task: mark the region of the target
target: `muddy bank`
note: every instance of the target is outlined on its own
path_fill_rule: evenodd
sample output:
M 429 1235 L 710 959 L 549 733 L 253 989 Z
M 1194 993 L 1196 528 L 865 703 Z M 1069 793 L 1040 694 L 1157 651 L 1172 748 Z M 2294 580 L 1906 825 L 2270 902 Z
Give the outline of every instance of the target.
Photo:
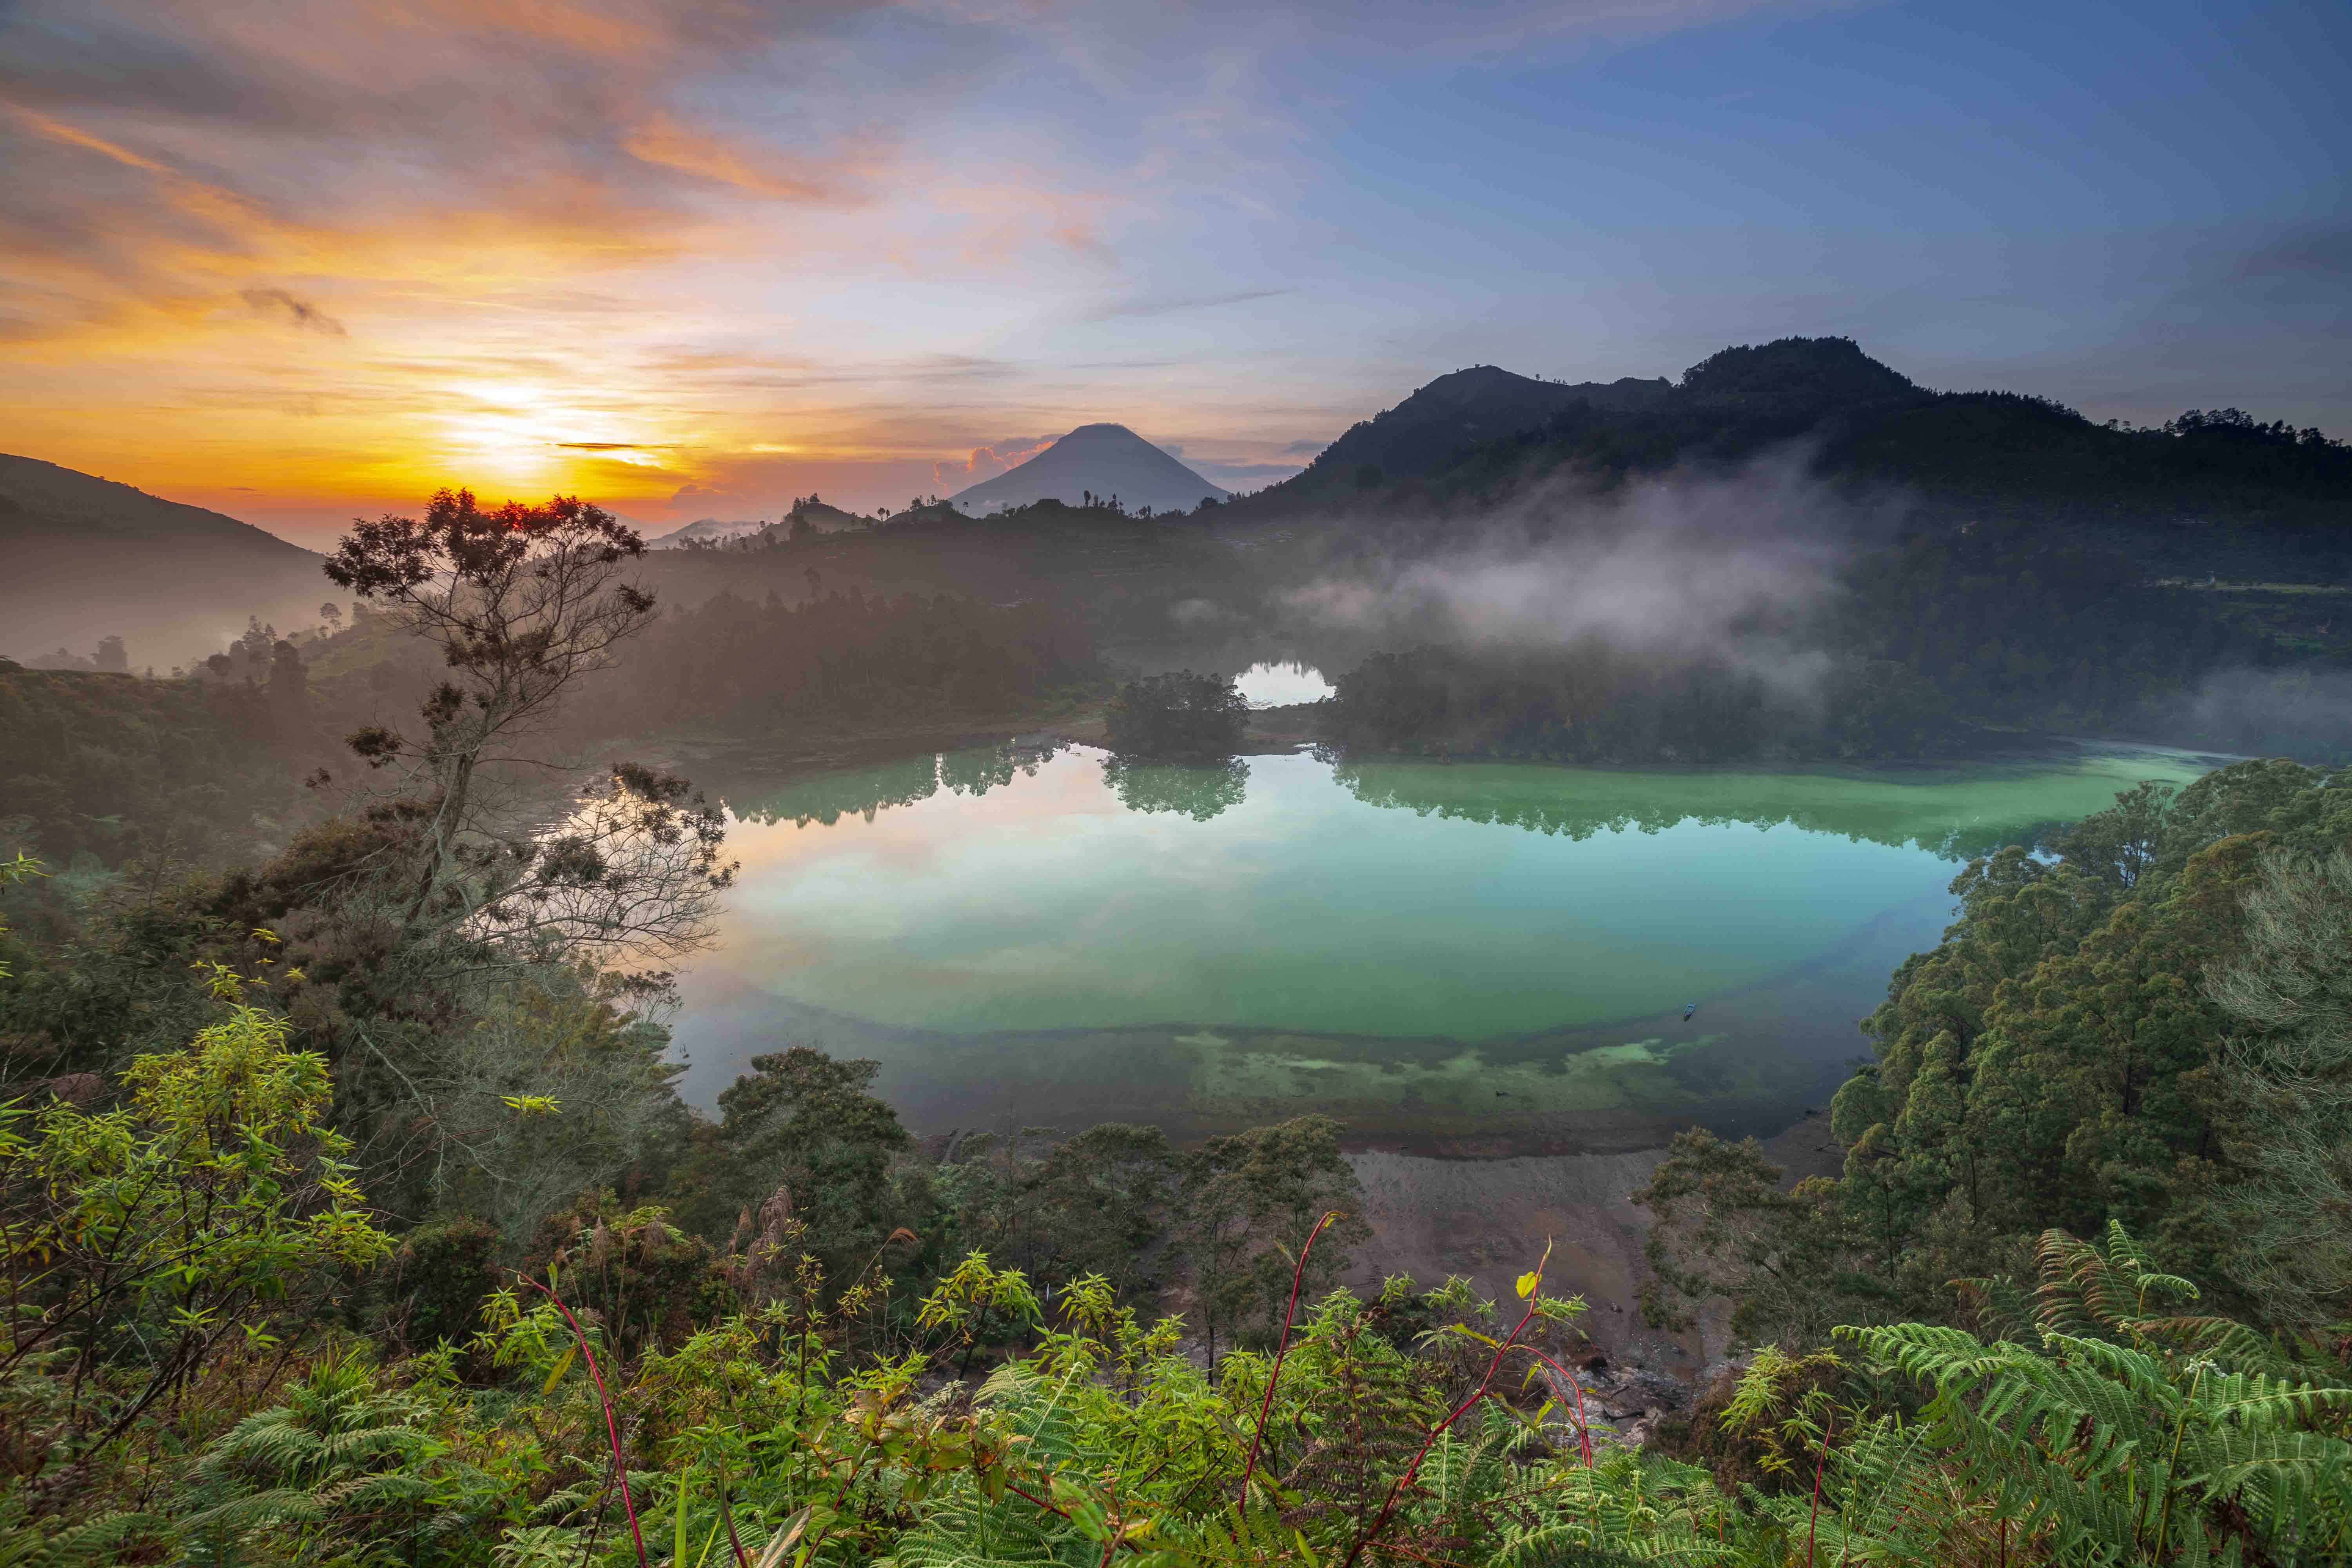
M 1547 1239 L 1553 1244 L 1547 1291 L 1581 1296 L 1589 1307 L 1579 1325 L 1614 1362 L 1654 1370 L 1688 1381 L 1729 1349 L 1721 1311 L 1685 1334 L 1668 1334 L 1642 1325 L 1639 1295 L 1651 1272 L 1642 1254 L 1650 1216 L 1629 1195 L 1647 1182 L 1666 1151 L 1653 1150 L 1465 1161 L 1368 1150 L 1347 1156 L 1364 1189 L 1364 1214 L 1373 1237 L 1359 1253 L 1349 1284 L 1375 1289 L 1383 1277 L 1402 1273 L 1432 1286 L 1454 1274 L 1466 1277 L 1479 1294 L 1500 1303 L 1514 1300 L 1514 1281 L 1540 1258 Z M 1841 1170 L 1843 1154 L 1831 1137 L 1824 1108 L 1763 1142 L 1767 1157 L 1785 1170 L 1785 1184 Z

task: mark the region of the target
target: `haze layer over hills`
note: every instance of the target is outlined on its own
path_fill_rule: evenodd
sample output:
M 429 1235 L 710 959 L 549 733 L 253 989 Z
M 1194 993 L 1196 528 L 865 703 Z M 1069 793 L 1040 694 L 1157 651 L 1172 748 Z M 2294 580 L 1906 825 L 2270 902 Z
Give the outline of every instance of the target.
M 1482 365 L 1439 377 L 1341 436 L 1301 473 L 1218 512 L 1220 532 L 1330 528 L 1404 552 L 1444 546 L 1472 521 L 1553 474 L 1588 487 L 1675 472 L 1728 472 L 1768 451 L 1799 453 L 1814 478 L 1907 498 L 1915 526 L 1933 531 L 1987 518 L 2028 526 L 2043 543 L 2091 542 L 2128 558 L 2134 574 L 2342 584 L 2352 502 L 2352 449 L 2316 432 L 2263 424 L 2234 409 L 2189 414 L 2161 428 L 2108 427 L 2031 394 L 1932 392 L 1867 355 L 1848 339 L 1792 339 L 1721 351 L 1678 377 L 1563 384 Z M 164 669 L 220 647 L 256 616 L 287 629 L 311 623 L 320 601 L 339 597 L 318 572 L 320 557 L 234 519 L 28 458 L 0 456 L 0 655 L 33 658 L 61 646 L 87 657 L 103 636 L 124 636 L 131 668 Z M 1030 461 L 936 506 L 894 516 L 888 528 L 808 496 L 769 526 L 707 518 L 649 542 L 657 545 L 780 545 L 813 530 L 879 586 L 1024 595 L 1031 556 L 995 531 L 963 537 L 961 521 L 1043 500 L 1118 501 L 1128 515 L 1184 513 L 1225 492 L 1122 426 L 1098 423 L 1075 430 Z M 1115 548 L 1101 512 L 1076 512 L 1054 524 L 1106 549 Z M 2293 634 L 2334 645 L 2336 618 L 2315 599 Z M 805 563 L 777 554 L 778 581 L 796 586 Z M 664 577 L 686 569 L 686 549 L 662 549 Z
M 132 668 L 164 668 L 216 649 L 244 630 L 248 615 L 288 627 L 312 624 L 320 602 L 337 595 L 320 574 L 320 556 L 236 519 L 29 458 L 0 455 L 0 654 L 24 659 L 63 646 L 83 654 L 103 635 L 123 636 Z
M 1089 492 L 1097 500 L 1114 497 L 1129 512 L 1189 510 L 1205 499 L 1225 500 L 1229 492 L 1207 481 L 1175 458 L 1119 424 L 1103 423 L 1079 426 L 1028 461 L 1005 473 L 969 488 L 950 498 L 951 505 L 979 513 L 1053 498 L 1076 506 Z

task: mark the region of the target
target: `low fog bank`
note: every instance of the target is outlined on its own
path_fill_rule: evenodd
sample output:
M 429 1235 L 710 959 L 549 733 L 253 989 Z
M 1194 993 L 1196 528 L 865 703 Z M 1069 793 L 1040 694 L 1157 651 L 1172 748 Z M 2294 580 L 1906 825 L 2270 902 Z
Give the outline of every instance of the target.
M 1675 474 L 1602 496 L 1580 484 L 1553 483 L 1480 517 L 1452 521 L 1440 551 L 1412 559 L 1381 557 L 1327 574 L 1283 596 L 1282 608 L 1309 630 L 1347 633 L 1390 649 L 1445 643 L 1485 654 L 1605 646 L 1614 653 L 1675 664 L 1727 664 L 1759 677 L 1783 700 L 1814 694 L 1830 666 L 1822 627 L 1839 591 L 1839 572 L 1862 549 L 1892 537 L 1905 510 L 1896 498 L 1862 503 L 1808 476 L 1804 454 L 1786 451 L 1725 475 Z
M 2150 575 L 2124 551 L 2015 515 L 1971 518 L 1894 488 L 1869 491 L 1813 478 L 1807 448 L 1792 446 L 1735 468 L 1688 468 L 1613 489 L 1555 479 L 1480 510 L 1330 520 L 1323 532 L 1337 547 L 1298 586 L 1270 595 L 1266 613 L 1285 641 L 1341 637 L 1366 650 L 1354 663 L 1326 668 L 1339 688 L 1327 720 L 1337 742 L 1369 751 L 1637 763 L 1954 756 L 2032 734 L 2102 735 L 2235 752 L 2339 755 L 2352 749 L 2352 676 L 2306 667 L 2280 673 L 2283 646 L 2258 624 Z
M 2313 763 L 2352 763 L 2352 672 L 2339 669 L 2263 669 L 2234 668 L 2215 671 L 2203 681 L 2178 717 L 2178 743 L 2245 755 L 2290 755 Z

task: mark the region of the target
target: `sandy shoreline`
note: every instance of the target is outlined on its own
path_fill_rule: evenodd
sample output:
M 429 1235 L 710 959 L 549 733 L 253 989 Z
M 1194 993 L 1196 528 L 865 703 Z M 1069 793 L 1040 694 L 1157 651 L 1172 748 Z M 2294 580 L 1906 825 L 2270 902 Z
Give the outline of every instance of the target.
M 1547 1290 L 1582 1296 L 1589 1307 L 1579 1325 L 1614 1361 L 1688 1380 L 1727 1352 L 1722 1313 L 1679 1336 L 1645 1328 L 1639 1315 L 1639 1292 L 1651 1273 L 1642 1253 L 1650 1216 L 1630 1200 L 1665 1156 L 1665 1149 L 1631 1152 L 1459 1161 L 1370 1150 L 1347 1156 L 1362 1185 L 1371 1240 L 1359 1250 L 1349 1284 L 1375 1289 L 1385 1276 L 1403 1273 L 1430 1287 L 1454 1274 L 1468 1278 L 1479 1295 L 1502 1302 L 1513 1300 L 1515 1279 L 1540 1258 L 1547 1238 L 1554 1244 Z M 1784 1168 L 1788 1185 L 1813 1174 L 1836 1174 L 1843 1154 L 1831 1138 L 1824 1107 L 1762 1143 L 1770 1163 Z

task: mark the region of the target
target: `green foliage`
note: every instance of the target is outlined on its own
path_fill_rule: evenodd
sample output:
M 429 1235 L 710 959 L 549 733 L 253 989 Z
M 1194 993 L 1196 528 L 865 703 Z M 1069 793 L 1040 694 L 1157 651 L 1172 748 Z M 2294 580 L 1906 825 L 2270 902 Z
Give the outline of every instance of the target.
M 470 1342 L 376 1363 L 335 1331 L 285 1315 L 275 1374 L 212 1379 L 186 1408 L 143 1407 L 114 1445 L 20 1458 L 0 1497 L 8 1563 L 378 1563 L 450 1568 L 533 1563 L 1005 1564 L 1346 1565 L 1394 1561 L 1523 1567 L 1579 1563 L 2072 1563 L 2343 1562 L 2352 1514 L 2352 1387 L 2227 1320 L 2187 1312 L 2197 1293 L 2117 1226 L 2095 1244 L 2045 1235 L 2031 1323 L 2000 1339 L 1919 1322 L 1843 1330 L 1860 1358 L 1760 1352 L 1715 1420 L 1759 1454 L 1758 1484 L 1727 1490 L 1703 1469 L 1586 1435 L 1555 1352 L 1581 1303 L 1546 1296 L 1538 1261 L 1508 1331 L 1462 1288 L 1320 1293 L 1266 1351 L 1234 1350 L 1212 1373 L 1183 1352 L 1181 1324 L 1144 1321 L 1101 1276 L 1079 1276 L 1045 1298 L 1024 1273 L 970 1254 L 924 1294 L 897 1349 L 864 1338 L 877 1290 L 824 1289 L 807 1257 L 782 1289 L 743 1289 L 779 1259 L 711 1253 L 650 1210 L 580 1209 L 534 1292 L 490 1291 Z M 145 1140 L 176 1150 L 183 1188 L 219 1195 L 240 1217 L 227 1241 L 179 1245 L 200 1278 L 241 1279 L 244 1297 L 285 1308 L 299 1294 L 254 1286 L 269 1256 L 279 1279 L 382 1263 L 388 1244 L 351 1215 L 358 1196 L 328 1170 L 294 1219 L 259 1201 L 298 1181 L 284 1141 L 304 1128 L 324 1171 L 334 1143 L 316 1131 L 324 1074 L 282 1049 L 271 1021 L 234 999 L 230 1019 L 176 1064 L 141 1064 L 122 1118 L 46 1111 L 49 1181 L 10 1187 L 13 1216 L 69 1176 L 91 1190 L 85 1205 L 42 1234 L 49 1258 L 119 1217 L 121 1174 Z M 1327 1182 L 1328 1124 L 1234 1142 L 1184 1168 L 1278 1230 Z M 793 1106 L 861 1093 L 859 1067 L 815 1058 L 765 1073 L 763 1131 L 791 1130 Z M 96 1381 L 128 1388 L 141 1356 L 116 1339 Z M 10 1405 L 21 1422 L 42 1368 L 19 1366 Z M 772 1214 L 766 1237 L 796 1247 L 798 1223 Z M 1981 1281 L 1987 1308 L 2024 1299 L 2002 1281 Z M 1155 1152 L 1130 1135 L 1106 1141 L 1123 1158 Z M 990 1365 L 971 1366 L 973 1348 L 1010 1340 Z
M 2293 894 L 2282 889 L 2279 853 L 2306 855 L 2352 837 L 2352 794 L 2321 773 L 2277 762 L 2233 763 L 2178 792 L 2144 785 L 2063 836 L 2054 863 L 2013 847 L 1973 862 L 1952 884 L 1963 911 L 1938 948 L 1907 960 L 1865 1026 L 1876 1058 L 1834 1097 L 1832 1128 L 1849 1152 L 1842 1179 L 1785 1195 L 1763 1171 L 1726 1172 L 1726 1152 L 1690 1142 L 1662 1168 L 1653 1191 L 1676 1205 L 1658 1245 L 1675 1253 L 1664 1277 L 1699 1273 L 1738 1305 L 1755 1332 L 1812 1338 L 1824 1312 L 1844 1321 L 1945 1314 L 1950 1279 L 2021 1271 L 2034 1237 L 2052 1226 L 2086 1235 L 2117 1220 L 2146 1236 L 2176 1271 L 2246 1282 L 2233 1306 L 2290 1331 L 2315 1331 L 2343 1308 L 2326 1196 L 2336 1112 L 2323 1042 L 2343 914 L 2305 860 Z M 2307 1014 L 2264 1011 L 2290 993 L 2317 1005 Z M 1702 1196 L 1726 1217 L 1688 1224 Z M 2237 995 L 2235 1016 L 2212 997 Z
M 747 1230 L 752 1212 L 773 1203 L 803 1227 L 803 1244 L 836 1279 L 856 1279 L 895 1227 L 886 1223 L 890 1159 L 910 1141 L 888 1104 L 867 1091 L 879 1067 L 871 1060 L 837 1060 L 813 1047 L 796 1045 L 782 1052 L 754 1057 L 747 1072 L 719 1096 L 721 1121 L 700 1139 L 679 1175 L 682 1224 L 706 1237 L 717 1237 L 732 1226 Z
M 1339 1150 L 1338 1122 L 1312 1115 L 1209 1141 L 1181 1160 L 1180 1240 L 1191 1264 L 1195 1304 L 1213 1364 L 1221 1331 L 1229 1342 L 1260 1349 L 1271 1343 L 1291 1286 L 1296 1258 L 1324 1214 L 1337 1210 L 1343 1215 L 1309 1257 L 1306 1282 L 1309 1295 L 1336 1284 L 1353 1246 L 1370 1235 L 1359 1215 L 1361 1190 Z
M 1105 713 L 1108 749 L 1128 761 L 1222 763 L 1239 750 L 1247 723 L 1248 706 L 1233 681 L 1223 676 L 1185 670 L 1155 675 L 1123 685 Z
M 2217 1201 L 2229 1227 L 2241 1240 L 2226 1264 L 2238 1282 L 2290 1321 L 2352 1316 L 2352 854 L 2338 847 L 2324 858 L 2285 851 L 2267 853 L 2246 899 L 2247 930 L 2244 955 L 2212 979 L 2209 993 L 2239 1028 L 2218 1070 L 2219 1092 L 2234 1114 L 2231 1142 L 2243 1174 L 2227 1184 Z
M 339 1272 L 380 1261 L 393 1244 L 373 1223 L 342 1159 L 350 1145 L 323 1124 L 329 1100 L 327 1066 L 317 1055 L 289 1050 L 285 1022 L 245 1002 L 234 975 L 216 977 L 226 1015 L 177 1054 L 141 1056 L 122 1076 L 127 1097 L 114 1110 L 90 1110 L 61 1098 L 35 1111 L 16 1101 L 0 1110 L 0 1182 L 5 1182 L 10 1314 L 0 1346 L 15 1444 L 33 1442 L 68 1461 L 118 1440 L 191 1380 L 241 1358 L 267 1356 L 303 1332 L 306 1320 L 337 1288 Z

